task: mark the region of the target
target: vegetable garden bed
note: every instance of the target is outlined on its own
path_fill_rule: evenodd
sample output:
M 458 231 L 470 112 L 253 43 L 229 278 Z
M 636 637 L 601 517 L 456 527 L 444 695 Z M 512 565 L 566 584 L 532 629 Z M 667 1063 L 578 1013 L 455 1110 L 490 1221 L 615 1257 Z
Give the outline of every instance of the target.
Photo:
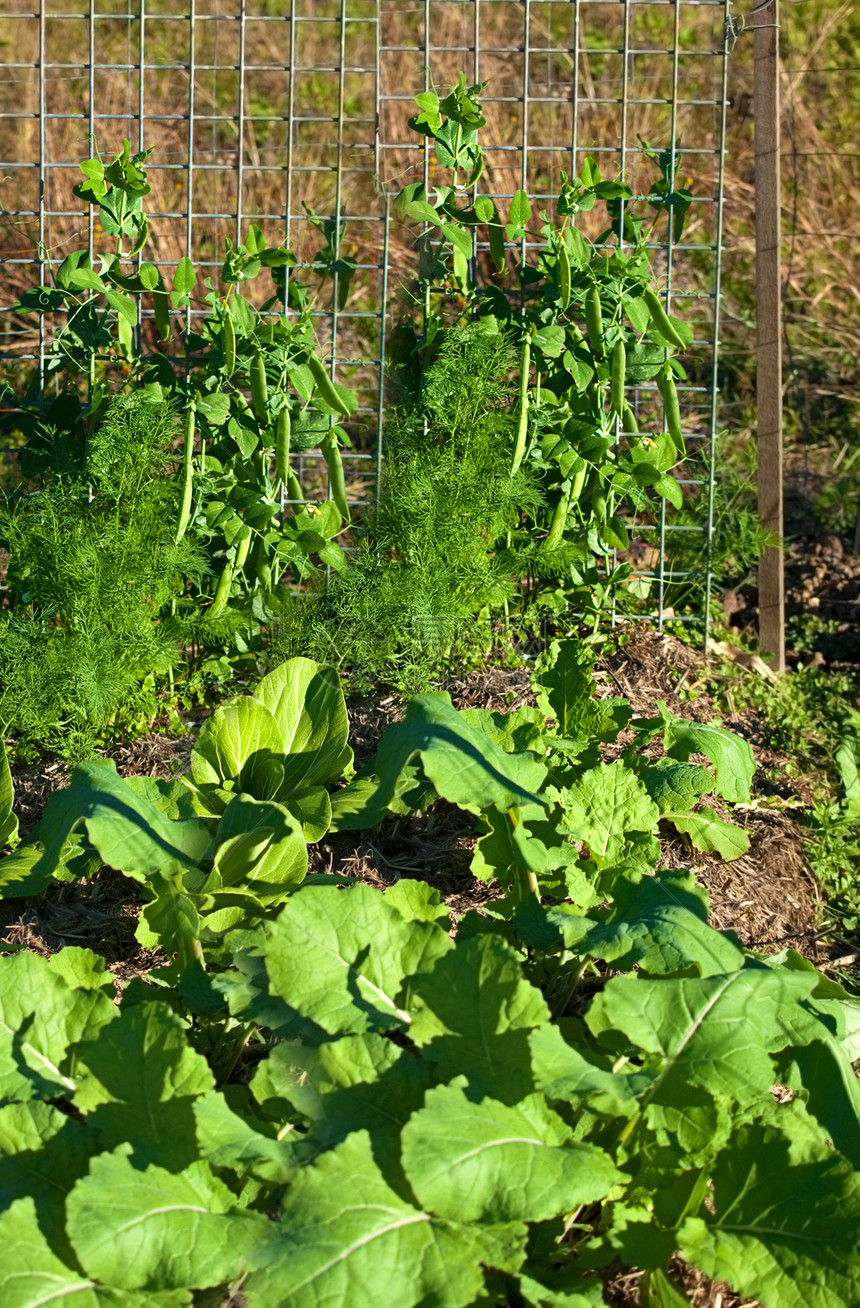
M 3 1226 L 17 1308 L 55 1296 L 70 1304 L 245 1305 L 389 1303 L 588 1305 L 852 1304 L 855 1294 L 857 1086 L 850 1068 L 856 1006 L 831 976 L 815 941 L 810 881 L 783 798 L 748 792 L 753 757 L 715 725 L 708 700 L 697 701 L 702 728 L 672 712 L 679 690 L 695 686 L 702 660 L 669 638 L 635 630 L 591 680 L 581 655 L 563 644 L 531 679 L 523 671 L 473 672 L 404 709 L 392 696 L 353 708 L 364 765 L 346 787 L 330 788 L 345 767 L 345 722 L 332 682 L 301 659 L 282 666 L 252 695 L 221 707 L 188 745 L 125 749 L 124 782 L 108 760 L 86 764 L 48 801 L 41 824 L 0 866 L 7 896 L 42 876 L 45 887 L 6 922 L 3 969 Z M 263 711 L 293 740 L 282 767 L 263 740 Z M 678 833 L 687 823 L 695 843 L 737 841 L 729 861 L 690 847 Z M 332 832 L 323 831 L 318 776 L 328 777 Z M 38 777 L 18 789 L 32 815 Z M 313 854 L 302 872 L 303 827 Z M 795 944 L 826 969 L 816 973 Z

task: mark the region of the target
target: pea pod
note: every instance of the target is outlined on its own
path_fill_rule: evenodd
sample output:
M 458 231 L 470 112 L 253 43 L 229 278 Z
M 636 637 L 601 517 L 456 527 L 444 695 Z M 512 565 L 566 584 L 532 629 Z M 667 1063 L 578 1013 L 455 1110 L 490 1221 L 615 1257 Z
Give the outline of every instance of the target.
M 211 619 L 220 616 L 227 604 L 233 577 L 233 562 L 229 559 L 224 566 L 211 604 L 207 612 L 207 618 Z
M 643 290 L 643 299 L 651 314 L 652 324 L 660 336 L 669 344 L 679 349 L 685 349 L 687 344 L 680 335 L 669 317 L 661 300 L 652 287 L 646 286 Z
M 238 544 L 233 560 L 228 557 L 221 574 L 212 603 L 207 612 L 207 617 L 211 619 L 220 616 L 227 605 L 233 580 L 235 576 L 243 567 L 248 555 L 252 537 L 249 529 L 246 536 Z
M 193 455 L 195 438 L 196 404 L 192 399 L 186 414 L 184 441 L 183 476 L 183 492 L 175 540 L 177 544 L 183 539 L 189 522 L 193 495 Z
M 286 482 L 287 498 L 299 504 L 304 503 L 305 499 L 304 491 L 298 478 L 291 466 L 288 470 Z
M 290 443 L 291 437 L 291 421 L 289 408 L 285 405 L 278 416 L 276 423 L 275 456 L 275 474 L 286 486 L 289 474 Z
M 230 377 L 235 369 L 236 357 L 236 340 L 235 329 L 231 315 L 228 310 L 224 316 L 222 324 L 222 340 L 224 356 L 224 371 L 226 376 Z M 265 373 L 265 366 L 262 371 Z
M 317 355 L 310 355 L 308 359 L 308 367 L 313 377 L 317 389 L 323 402 L 329 407 L 343 416 L 348 416 L 350 412 L 349 407 L 336 389 L 322 360 Z
M 625 403 L 624 391 L 626 375 L 626 347 L 623 338 L 619 338 L 612 350 L 610 390 L 610 401 L 613 411 L 620 416 L 623 414 Z
M 345 478 L 341 454 L 336 435 L 330 433 L 322 439 L 320 446 L 328 471 L 330 490 L 330 497 L 338 509 L 344 522 L 348 524 L 350 520 L 350 512 L 346 497 Z
M 511 472 L 512 476 L 517 472 L 522 462 L 525 452 L 528 429 L 530 359 L 531 345 L 530 338 L 526 333 L 522 342 L 520 363 L 518 427 Z
M 592 285 L 586 294 L 584 308 L 587 338 L 593 354 L 598 357 L 603 357 L 605 348 L 602 310 L 599 291 L 596 285 Z
M 558 548 L 562 542 L 565 528 L 571 507 L 577 502 L 582 491 L 588 470 L 588 465 L 583 461 L 583 465 L 575 474 L 566 491 L 562 495 L 554 511 L 547 536 L 540 547 L 541 552 L 550 552 Z
M 666 428 L 679 454 L 684 455 L 685 447 L 681 423 L 679 399 L 673 374 L 669 366 L 665 365 L 658 374 L 657 383 L 663 402 Z
M 557 258 L 557 268 L 559 280 L 559 298 L 562 311 L 566 311 L 569 307 L 571 295 L 571 270 L 569 256 L 564 241 L 560 240 L 558 245 Z
M 268 421 L 268 388 L 266 376 L 265 361 L 263 354 L 259 347 L 256 346 L 249 369 L 249 381 L 253 411 L 259 423 L 265 425 Z

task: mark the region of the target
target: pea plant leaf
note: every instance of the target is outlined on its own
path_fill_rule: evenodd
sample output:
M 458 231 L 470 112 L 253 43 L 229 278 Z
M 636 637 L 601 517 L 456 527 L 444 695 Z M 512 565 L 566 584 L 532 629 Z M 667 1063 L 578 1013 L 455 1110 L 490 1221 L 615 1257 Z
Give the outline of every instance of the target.
M 278 1226 L 242 1289 L 248 1308 L 279 1308 L 287 1302 L 294 1308 L 318 1308 L 321 1303 L 344 1304 L 372 1301 L 407 1308 L 431 1302 L 441 1308 L 464 1308 L 475 1301 L 483 1286 L 481 1263 L 487 1255 L 480 1227 L 442 1220 L 410 1204 L 390 1187 L 375 1162 L 368 1133 L 358 1130 L 337 1148 L 322 1156 L 314 1167 L 301 1170 L 286 1193 Z
M 860 1225 L 860 1176 L 837 1152 L 821 1149 L 815 1157 L 794 1157 L 791 1144 L 779 1131 L 757 1124 L 740 1129 L 717 1161 L 713 1176 L 714 1212 L 687 1219 L 678 1233 L 678 1245 L 683 1257 L 714 1279 L 727 1281 L 741 1297 L 756 1297 L 767 1308 L 846 1308 L 860 1301 L 860 1264 L 856 1255 Z

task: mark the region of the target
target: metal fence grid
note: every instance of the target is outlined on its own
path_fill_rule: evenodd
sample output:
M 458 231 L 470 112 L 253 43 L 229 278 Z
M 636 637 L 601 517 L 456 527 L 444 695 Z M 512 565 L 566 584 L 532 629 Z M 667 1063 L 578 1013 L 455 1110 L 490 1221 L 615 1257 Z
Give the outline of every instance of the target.
M 74 248 L 93 247 L 98 235 L 71 193 L 92 141 L 109 157 L 127 136 L 133 149 L 152 148 L 148 205 L 153 231 L 147 257 L 166 269 L 186 255 L 205 268 L 220 268 L 228 239 L 239 241 L 253 220 L 274 240 L 285 239 L 307 269 L 320 242 L 307 210 L 337 219 L 342 248 L 358 266 L 341 305 L 336 281 L 321 284 L 316 307 L 318 330 L 342 380 L 359 388 L 364 429 L 346 458 L 351 499 L 366 503 L 377 492 L 383 428 L 385 333 L 411 272 L 413 234 L 391 218 L 390 196 L 431 166 L 407 127 L 415 93 L 432 85 L 446 90 L 462 69 L 475 82 L 489 79 L 483 140 L 489 164 L 481 189 L 504 202 L 520 186 L 552 211 L 562 169 L 577 173 L 586 154 L 641 191 L 653 173 L 642 148 L 681 150 L 683 179 L 691 179 L 694 198 L 682 242 L 650 250 L 670 305 L 695 325 L 694 368 L 682 394 L 692 458 L 684 482 L 689 493 L 711 503 L 716 435 L 720 273 L 728 65 L 733 30 L 728 0 L 311 0 L 186 0 L 180 13 L 173 0 L 92 0 L 75 11 L 70 0 L 43 0 L 37 12 L 2 2 L 7 43 L 0 75 L 3 192 L 0 237 L 0 348 L 7 380 L 18 382 L 46 357 L 47 331 L 7 311 L 22 290 L 50 280 L 50 268 Z M 651 621 L 666 621 L 666 544 L 671 531 L 698 530 L 666 521 L 665 511 L 655 523 L 637 526 L 640 574 L 649 578 Z M 648 414 L 652 398 L 644 387 L 635 402 Z

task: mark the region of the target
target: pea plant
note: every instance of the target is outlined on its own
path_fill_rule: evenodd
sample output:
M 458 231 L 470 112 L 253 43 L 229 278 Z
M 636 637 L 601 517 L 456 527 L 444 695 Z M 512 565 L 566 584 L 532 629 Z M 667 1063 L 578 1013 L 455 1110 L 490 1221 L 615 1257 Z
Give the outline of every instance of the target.
M 87 249 L 74 251 L 52 270 L 50 284 L 25 292 L 14 307 L 18 313 L 44 315 L 52 335 L 42 375 L 33 379 L 34 396 L 10 419 L 25 433 L 24 474 L 83 458 L 87 442 L 106 410 L 120 370 L 129 386 L 170 401 L 184 418 L 180 467 L 183 495 L 175 534 L 178 543 L 190 529 L 206 543 L 211 563 L 211 590 L 201 596 L 210 623 L 226 612 L 231 596 L 266 622 L 285 569 L 301 579 L 320 567 L 343 567 L 344 554 L 336 539 L 350 520 L 340 448 L 350 440 L 342 423 L 356 408 L 356 394 L 334 382 L 310 323 L 314 298 L 308 286 L 287 271 L 297 268 L 297 257 L 283 245 L 269 243 L 260 227 L 252 223 L 243 242 L 228 247 L 217 285 L 186 257 L 179 260 L 169 287 L 159 266 L 143 257 L 150 232 L 143 202 L 150 189 L 145 166 L 152 150 L 132 154 L 127 140 L 109 165 L 97 154 L 80 165 L 85 178 L 73 191 L 94 212 L 94 229 L 105 246 L 93 257 Z M 297 475 L 294 456 L 319 447 L 328 469 L 329 496 L 321 503 L 309 499 Z M 349 284 L 349 261 L 339 259 L 330 234 L 312 266 L 324 281 L 338 271 L 341 289 Z M 272 279 L 271 295 L 256 307 L 247 289 L 266 270 Z M 39 412 L 38 393 L 58 392 Z M 281 520 L 284 498 L 294 511 Z
M 691 196 L 675 182 L 679 155 L 647 151 L 660 173 L 646 197 L 651 223 L 636 211 L 632 189 L 621 179 L 604 179 L 595 161 L 585 158 L 578 178 L 561 173 L 562 186 L 553 213 L 538 211 L 523 190 L 515 192 L 505 217 L 492 197 L 479 191 L 485 160 L 478 136 L 485 122 L 479 98 L 487 83 L 467 87 L 464 76 L 443 99 L 432 89 L 415 97 L 420 111 L 409 123 L 434 150 L 436 175 L 446 174 L 446 183 L 409 182 L 397 197 L 395 210 L 403 219 L 425 225 L 428 253 L 418 285 L 422 319 L 415 350 L 431 355 L 441 332 L 465 314 L 508 338 L 518 353 L 517 421 L 510 473 L 526 465 L 541 478 L 545 503 L 539 514 L 523 516 L 526 541 L 524 601 L 556 613 L 571 603 L 597 614 L 632 573 L 630 563 L 615 564 L 616 553 L 630 548 L 630 522 L 651 515 L 662 500 L 680 509 L 683 494 L 671 471 L 685 455 L 676 380 L 686 376 L 678 356 L 693 341 L 691 327 L 667 313 L 647 251 L 656 222 L 666 215 L 677 241 Z M 656 387 L 662 401 L 661 429 L 639 433 L 634 401 L 637 390 Z M 611 225 L 591 240 L 576 221 L 601 201 L 606 205 Z

